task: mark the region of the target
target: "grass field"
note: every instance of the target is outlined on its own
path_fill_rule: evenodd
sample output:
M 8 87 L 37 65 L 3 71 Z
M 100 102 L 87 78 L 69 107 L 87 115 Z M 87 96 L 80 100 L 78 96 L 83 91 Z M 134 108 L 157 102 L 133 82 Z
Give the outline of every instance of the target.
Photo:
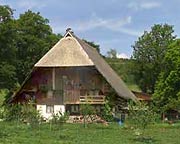
M 141 144 L 146 142 L 142 142 L 135 140 L 136 136 L 134 134 L 133 130 L 123 128 L 116 124 L 110 124 L 109 126 L 105 126 L 98 124 L 89 125 L 85 130 L 81 124 L 65 124 L 62 128 L 54 127 L 50 127 L 47 123 L 35 128 L 31 128 L 30 126 L 23 124 L 10 123 L 4 122 L 0 122 L 0 144 Z M 180 144 L 180 124 L 171 125 L 165 124 L 159 124 L 149 128 L 146 133 L 150 136 L 152 136 L 153 140 L 147 143 L 160 144 Z
M 127 129 L 114 123 L 109 125 L 110 126 L 106 126 L 99 124 L 92 124 L 88 125 L 88 128 L 83 128 L 83 125 L 79 124 L 66 124 L 62 127 L 55 126 L 51 126 L 51 128 L 49 124 L 43 124 L 34 128 L 31 127 L 25 124 L 16 123 L 10 122 L 4 122 L 0 121 L 0 144 L 144 144 L 148 143 L 153 144 L 180 144 L 180 122 L 173 125 L 165 124 L 157 124 L 148 128 L 145 134 L 153 139 L 149 141 L 140 141 L 136 139 L 135 133 L 132 129 Z M 6 91 L 0 91 L 0 105 L 4 98 Z

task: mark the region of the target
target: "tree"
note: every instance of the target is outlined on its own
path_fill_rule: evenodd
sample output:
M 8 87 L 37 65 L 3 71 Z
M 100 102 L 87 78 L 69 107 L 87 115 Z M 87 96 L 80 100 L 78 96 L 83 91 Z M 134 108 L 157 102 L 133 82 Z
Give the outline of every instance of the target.
M 88 119 L 91 119 L 93 122 L 93 120 L 92 116 L 96 114 L 95 108 L 87 102 L 85 104 L 81 104 L 80 107 L 80 112 L 83 117 L 83 120 L 84 128 L 88 127 L 87 126 Z
M 107 56 L 110 58 L 117 58 L 117 51 L 115 49 L 111 49 L 107 52 Z
M 16 76 L 16 69 L 15 65 L 16 61 L 16 52 L 17 50 L 15 45 L 16 37 L 15 24 L 16 24 L 14 19 L 13 18 L 13 11 L 10 7 L 6 6 L 1 6 L 0 4 L 0 88 L 8 88 L 8 89 L 12 88 L 17 81 Z
M 39 12 L 36 13 L 29 10 L 23 14 L 22 13 L 18 19 L 13 19 L 13 10 L 8 6 L 4 6 L 0 5 L 0 69 L 0 88 L 5 88 L 12 89 L 16 83 L 22 83 L 27 75 L 31 70 L 34 64 L 62 37 L 59 33 L 57 35 L 53 33 L 51 28 L 48 23 L 49 23 L 48 19 L 42 17 Z
M 30 71 L 35 63 L 55 44 L 62 36 L 58 37 L 58 36 L 52 33 L 52 29 L 51 28 L 48 24 L 49 21 L 41 16 L 39 12 L 37 13 L 33 12 L 29 10 L 23 14 L 21 14 L 19 19 L 17 21 L 17 30 L 18 34 L 17 43 L 17 74 L 18 80 L 21 84 L 22 82 Z
M 17 82 L 16 74 L 15 70 L 16 72 L 16 68 L 14 66 L 4 62 L 1 62 L 0 65 L 0 80 L 1 78 L 0 85 L 0 89 L 10 89 L 14 87 L 16 82 Z
M 15 42 L 14 43 L 16 35 L 15 30 L 15 22 L 13 18 L 13 13 L 11 9 L 7 6 L 0 6 L 0 56 L 1 62 L 7 62 L 11 64 L 14 64 L 14 59 L 16 55 L 16 51 Z
M 155 91 L 154 96 L 153 94 L 153 99 L 155 103 L 157 108 L 162 112 L 165 112 L 169 110 L 175 110 L 180 111 L 180 39 L 176 40 L 170 45 L 168 50 L 165 56 L 164 62 L 165 66 L 165 70 L 162 72 L 161 73 L 159 78 L 156 84 Z
M 144 141 L 149 140 L 149 139 L 145 133 L 145 131 L 148 127 L 150 125 L 155 123 L 158 117 L 158 116 L 152 109 L 152 108 L 145 103 L 141 102 L 136 103 L 130 102 L 128 106 L 129 111 L 128 120 L 128 124 L 134 128 L 136 135 L 141 136 L 138 139 L 142 141 Z
M 3 23 L 8 21 L 12 19 L 13 17 L 13 11 L 9 6 L 5 5 L 0 5 L 0 23 Z
M 152 27 L 150 32 L 145 31 L 143 35 L 138 39 L 132 47 L 133 47 L 133 54 L 132 59 L 134 60 L 134 64 L 132 68 L 132 70 L 135 76 L 135 80 L 143 92 L 150 93 L 154 93 L 154 87 L 160 73 L 164 68 L 163 64 L 163 60 L 167 50 L 168 46 L 172 43 L 175 38 L 173 34 L 174 30 L 173 31 L 173 26 L 171 26 L 167 24 L 161 25 L 163 24 L 157 24 Z

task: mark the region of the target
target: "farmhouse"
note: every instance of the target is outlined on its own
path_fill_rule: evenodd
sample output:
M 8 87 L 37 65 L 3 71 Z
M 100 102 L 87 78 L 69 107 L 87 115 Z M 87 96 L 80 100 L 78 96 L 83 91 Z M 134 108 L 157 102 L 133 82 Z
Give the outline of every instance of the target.
M 35 102 L 36 107 L 41 113 L 45 118 L 49 118 L 52 114 L 61 111 L 62 113 L 68 111 L 72 114 L 79 114 L 79 105 L 87 102 L 93 105 L 96 109 L 100 111 L 102 106 L 105 104 L 105 99 L 109 91 L 110 87 L 117 93 L 117 97 L 125 99 L 131 99 L 136 101 L 136 97 L 134 95 L 127 87 L 121 79 L 112 69 L 105 61 L 95 49 L 79 38 L 73 33 L 71 29 L 67 29 L 67 30 L 63 38 L 53 47 L 35 64 L 33 69 L 29 76 L 26 79 L 19 90 L 14 94 L 11 100 L 12 103 L 23 103 L 31 100 Z

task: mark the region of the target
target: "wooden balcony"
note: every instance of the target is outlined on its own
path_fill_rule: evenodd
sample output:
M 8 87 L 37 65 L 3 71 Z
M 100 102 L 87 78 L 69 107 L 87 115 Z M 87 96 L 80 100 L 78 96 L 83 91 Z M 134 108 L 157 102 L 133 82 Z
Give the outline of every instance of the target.
M 103 95 L 81 95 L 79 90 L 69 90 L 65 92 L 64 97 L 64 103 L 67 104 L 83 104 L 87 103 L 92 104 L 104 104 L 105 102 L 105 96 Z
M 105 96 L 103 95 L 92 95 L 88 96 L 80 96 L 80 102 L 81 104 L 85 103 L 96 104 L 104 104 L 105 102 Z

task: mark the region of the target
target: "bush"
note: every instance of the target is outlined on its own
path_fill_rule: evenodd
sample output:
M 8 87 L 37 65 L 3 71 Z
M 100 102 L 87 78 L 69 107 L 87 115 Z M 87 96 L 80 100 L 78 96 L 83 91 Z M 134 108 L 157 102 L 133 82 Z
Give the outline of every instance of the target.
M 25 123 L 29 124 L 33 127 L 36 126 L 41 123 L 42 118 L 39 112 L 39 110 L 38 112 L 32 103 L 28 103 L 30 104 L 26 104 L 22 105 L 21 110 L 21 121 Z
M 57 113 L 52 115 L 52 119 L 49 121 L 53 124 L 56 124 L 61 125 L 65 123 L 66 123 L 66 122 L 69 118 L 69 113 L 65 113 L 63 114 L 60 112 Z
M 4 116 L 2 116 L 5 121 L 18 121 L 19 122 L 22 116 L 21 110 L 22 108 L 23 107 L 19 104 L 14 104 L 12 105 L 5 105 L 3 108 L 3 114 L 2 115 Z
M 103 108 L 103 112 L 102 110 L 101 115 L 102 119 L 103 119 L 108 122 L 109 122 L 113 121 L 113 117 L 111 108 L 108 103 L 105 103 L 104 107 Z
M 52 125 L 57 126 L 54 128 L 62 128 L 64 124 L 65 123 L 66 123 L 69 118 L 69 113 L 67 112 L 68 113 L 63 113 L 59 112 L 57 113 L 52 115 L 52 120 L 51 118 L 49 122 L 50 126 L 50 130 L 52 127 Z
M 2 105 L 5 98 L 9 92 L 9 90 L 7 89 L 0 89 L 0 105 Z
M 157 118 L 157 114 L 146 104 L 141 102 L 139 102 L 135 104 L 134 103 L 130 103 L 128 106 L 129 110 L 129 113 L 128 120 L 127 120 L 129 125 L 135 129 L 136 136 L 137 135 L 141 135 L 142 137 L 144 136 L 144 132 L 147 127 L 151 124 L 154 124 Z
M 87 120 L 90 118 L 93 122 L 93 120 L 92 116 L 95 115 L 96 115 L 96 111 L 94 107 L 91 105 L 87 103 L 88 104 L 81 104 L 80 107 L 80 112 L 83 117 L 84 128 L 88 127 L 87 126 Z
M 3 119 L 6 121 L 13 121 L 26 123 L 32 125 L 30 126 L 35 126 L 41 122 L 42 118 L 40 115 L 40 114 L 36 109 L 33 104 L 33 103 L 29 102 L 31 103 L 24 104 L 20 104 L 6 105 L 4 106 L 3 115 Z
M 3 114 L 4 110 L 2 106 L 0 106 L 0 119 L 2 122 L 3 118 Z

